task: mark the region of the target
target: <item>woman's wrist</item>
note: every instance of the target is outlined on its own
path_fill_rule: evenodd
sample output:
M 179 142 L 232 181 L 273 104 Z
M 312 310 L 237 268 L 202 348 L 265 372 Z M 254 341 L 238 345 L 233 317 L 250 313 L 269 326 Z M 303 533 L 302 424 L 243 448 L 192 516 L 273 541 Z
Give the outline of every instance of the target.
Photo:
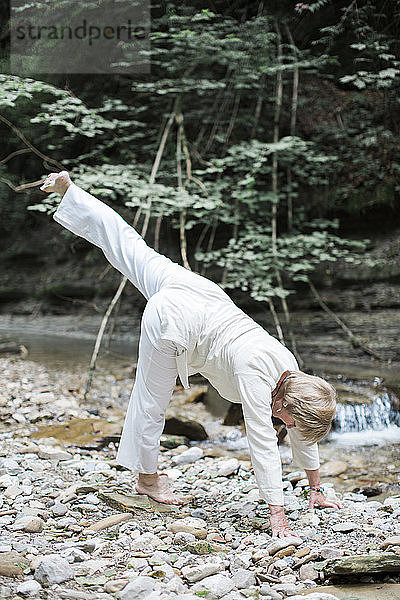
M 62 191 L 60 191 L 61 196 L 63 197 L 70 186 L 72 182 L 67 182 Z

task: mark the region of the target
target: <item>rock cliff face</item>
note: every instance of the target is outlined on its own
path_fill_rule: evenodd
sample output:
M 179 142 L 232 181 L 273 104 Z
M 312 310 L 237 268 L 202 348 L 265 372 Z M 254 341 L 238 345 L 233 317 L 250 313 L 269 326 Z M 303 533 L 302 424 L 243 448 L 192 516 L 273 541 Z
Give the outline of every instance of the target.
M 104 311 L 119 282 L 119 274 L 108 265 L 101 251 L 88 243 L 62 230 L 50 220 L 37 217 L 37 226 L 24 238 L 22 233 L 0 253 L 0 313 L 19 315 L 51 314 L 56 315 L 97 315 Z M 400 229 L 393 229 L 387 233 L 371 230 L 359 235 L 371 239 L 368 255 L 379 262 L 374 266 L 355 266 L 338 263 L 331 264 L 314 275 L 314 283 L 323 300 L 336 312 L 362 342 L 367 342 L 383 359 L 395 362 L 400 361 L 400 344 L 398 312 L 400 305 Z M 302 284 L 288 299 L 292 315 L 292 323 L 300 353 L 308 364 L 319 359 L 324 360 L 372 363 L 370 358 L 351 343 L 336 322 L 322 310 L 306 285 Z M 124 327 L 124 320 L 139 320 L 145 303 L 141 295 L 131 286 L 127 286 L 119 310 L 117 327 Z M 273 321 L 261 305 L 250 301 L 247 296 L 233 293 L 233 298 L 248 312 L 274 335 Z M 174 248 L 174 237 L 171 233 L 171 239 L 164 239 L 161 247 Z M 171 251 L 171 258 L 177 258 L 176 253 Z

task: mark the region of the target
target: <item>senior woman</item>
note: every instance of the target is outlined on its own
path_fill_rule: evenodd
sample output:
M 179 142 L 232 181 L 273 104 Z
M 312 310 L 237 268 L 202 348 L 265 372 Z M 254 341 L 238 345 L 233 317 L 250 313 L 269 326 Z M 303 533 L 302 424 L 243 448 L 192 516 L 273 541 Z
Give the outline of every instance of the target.
M 157 473 L 159 442 L 164 426 L 166 409 L 171 397 L 178 374 L 184 387 L 189 388 L 188 376 L 198 372 L 208 379 L 223 397 L 242 404 L 251 458 L 261 498 L 269 504 L 273 535 L 284 536 L 291 534 L 284 511 L 281 463 L 272 416 L 279 417 L 288 429 L 294 461 L 306 471 L 310 486 L 310 506 L 333 507 L 339 505 L 328 501 L 320 490 L 319 461 L 317 443 L 328 432 L 335 413 L 336 403 L 334 389 L 322 379 L 301 372 L 292 353 L 235 305 L 219 286 L 207 279 L 183 268 L 150 248 L 139 234 L 111 208 L 73 183 L 66 171 L 48 175 L 41 189 L 60 193 L 63 197 L 53 217 L 61 225 L 99 247 L 113 266 L 126 276 L 148 301 L 142 317 L 136 378 L 129 403 L 117 456 L 118 463 L 139 473 L 136 491 L 164 503 L 181 504 L 182 500 L 171 491 L 167 477 Z

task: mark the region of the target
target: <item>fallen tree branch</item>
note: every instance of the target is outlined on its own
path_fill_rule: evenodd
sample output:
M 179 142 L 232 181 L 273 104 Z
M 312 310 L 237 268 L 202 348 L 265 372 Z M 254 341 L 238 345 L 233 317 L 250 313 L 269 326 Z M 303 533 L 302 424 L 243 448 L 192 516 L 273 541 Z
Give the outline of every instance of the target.
M 366 354 L 371 356 L 380 361 L 386 361 L 383 357 L 377 353 L 369 346 L 361 341 L 340 318 L 324 301 L 310 279 L 308 279 L 308 283 L 311 291 L 318 303 L 325 312 L 334 319 L 334 320 L 340 327 L 349 338 L 353 347 L 356 348 L 360 348 Z

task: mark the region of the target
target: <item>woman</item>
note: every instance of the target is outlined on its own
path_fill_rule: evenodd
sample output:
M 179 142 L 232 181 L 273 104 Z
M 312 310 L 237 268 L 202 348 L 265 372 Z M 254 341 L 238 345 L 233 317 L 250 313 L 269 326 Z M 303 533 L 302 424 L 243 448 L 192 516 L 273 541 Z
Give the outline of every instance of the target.
M 165 412 L 179 374 L 183 387 L 188 388 L 188 376 L 198 372 L 205 376 L 223 397 L 242 404 L 251 457 L 261 497 L 269 504 L 273 535 L 284 536 L 292 534 L 284 514 L 281 463 L 272 415 L 280 418 L 288 429 L 294 460 L 306 471 L 310 486 L 310 506 L 333 507 L 339 505 L 326 499 L 319 488 L 319 461 L 317 443 L 329 430 L 335 412 L 336 402 L 334 389 L 325 380 L 300 372 L 293 354 L 236 306 L 220 287 L 207 279 L 187 270 L 149 248 L 141 236 L 112 209 L 71 182 L 68 173 L 64 171 L 48 175 L 41 189 L 60 193 L 63 197 L 53 218 L 63 226 L 101 248 L 110 263 L 130 280 L 148 300 L 142 319 L 137 372 L 116 458 L 119 463 L 139 473 L 136 490 L 164 503 L 181 504 L 181 500 L 170 489 L 167 478 L 157 473 L 159 441 L 164 426 Z

